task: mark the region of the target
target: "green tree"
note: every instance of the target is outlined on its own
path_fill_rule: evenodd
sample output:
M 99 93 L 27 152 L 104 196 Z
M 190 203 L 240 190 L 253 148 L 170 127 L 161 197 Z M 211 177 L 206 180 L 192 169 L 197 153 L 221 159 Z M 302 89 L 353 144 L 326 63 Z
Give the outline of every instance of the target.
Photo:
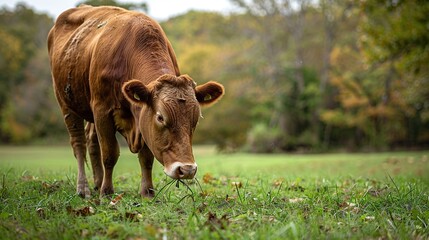
M 1 142 L 8 142 L 19 143 L 28 141 L 32 139 L 48 135 L 51 130 L 63 125 L 62 119 L 58 119 L 57 109 L 52 89 L 48 57 L 46 47 L 46 40 L 48 32 L 53 24 L 53 20 L 45 14 L 39 14 L 24 4 L 18 3 L 12 11 L 4 8 L 0 10 L 0 51 L 0 83 L 1 87 L 0 94 L 0 138 Z
M 425 86 L 428 80 L 428 69 L 422 61 L 427 60 L 428 31 L 423 30 L 428 22 L 427 16 L 428 4 L 412 1 L 363 1 L 358 5 L 354 5 L 348 13 L 352 18 L 351 24 L 344 32 L 348 33 L 349 39 L 342 37 L 331 53 L 332 71 L 331 83 L 338 90 L 337 107 L 325 110 L 322 114 L 322 120 L 330 127 L 335 127 L 332 131 L 331 140 L 341 144 L 340 138 L 347 135 L 347 144 L 354 147 L 358 146 L 379 148 L 392 147 L 405 144 L 409 146 L 427 143 L 429 138 L 427 117 L 428 95 L 429 88 Z M 362 30 L 353 33 L 352 29 Z
M 252 60 L 250 64 L 256 71 L 248 76 L 253 80 L 252 84 L 257 94 L 248 93 L 248 97 L 253 103 L 253 122 L 255 129 L 250 132 L 249 139 L 250 150 L 255 149 L 255 146 L 268 146 L 266 151 L 273 151 L 294 150 L 298 148 L 311 148 L 319 145 L 319 131 L 320 123 L 318 115 L 318 103 L 320 99 L 320 87 L 319 69 L 322 43 L 320 39 L 323 32 L 314 28 L 310 30 L 309 26 L 316 24 L 322 20 L 320 13 L 316 10 L 316 6 L 309 1 L 262 1 L 258 0 L 250 1 L 235 0 L 234 3 L 245 11 L 242 21 L 246 24 L 241 30 L 241 34 L 246 34 L 253 42 L 253 46 L 249 50 L 252 56 Z M 271 138 L 257 136 L 262 128 L 269 129 Z M 258 147 L 258 151 L 265 151 Z
M 24 55 L 22 51 L 22 44 L 21 40 L 17 37 L 9 33 L 3 29 L 0 29 L 0 113 L 3 112 L 4 107 L 9 97 L 9 94 L 13 84 L 22 67 L 24 59 Z M 0 132 L 0 140 L 5 136 Z M 1 115 L 0 117 L 0 123 L 1 121 Z
M 375 67 L 386 66 L 390 69 L 388 75 L 393 77 L 386 77 L 384 82 L 385 90 L 384 99 L 388 102 L 397 95 L 402 99 L 405 107 L 401 109 L 401 113 L 406 131 L 406 141 L 409 144 L 423 144 L 429 142 L 429 71 L 428 63 L 429 61 L 429 33 L 428 29 L 429 23 L 429 2 L 420 0 L 400 1 L 386 1 L 366 0 L 361 3 L 361 13 L 363 17 L 361 24 L 363 32 L 360 42 L 364 50 L 366 59 L 370 65 Z M 394 77 L 399 78 L 399 83 L 393 82 Z

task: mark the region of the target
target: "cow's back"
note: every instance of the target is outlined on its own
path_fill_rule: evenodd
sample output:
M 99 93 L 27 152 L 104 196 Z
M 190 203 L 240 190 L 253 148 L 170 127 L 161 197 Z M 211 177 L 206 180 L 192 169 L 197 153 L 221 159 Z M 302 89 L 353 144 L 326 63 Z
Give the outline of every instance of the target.
M 56 95 L 61 107 L 73 111 L 88 121 L 93 121 L 93 102 L 99 100 L 104 104 L 113 108 L 120 107 L 122 99 L 120 89 L 123 82 L 133 78 L 139 78 L 147 82 L 151 81 L 148 77 L 151 68 L 162 68 L 162 66 L 153 66 L 152 62 L 163 62 L 159 60 L 165 57 L 166 68 L 178 70 L 174 55 L 167 51 L 172 48 L 158 24 L 143 14 L 114 7 L 100 7 L 83 6 L 71 9 L 61 14 L 58 18 L 48 37 L 48 46 Z

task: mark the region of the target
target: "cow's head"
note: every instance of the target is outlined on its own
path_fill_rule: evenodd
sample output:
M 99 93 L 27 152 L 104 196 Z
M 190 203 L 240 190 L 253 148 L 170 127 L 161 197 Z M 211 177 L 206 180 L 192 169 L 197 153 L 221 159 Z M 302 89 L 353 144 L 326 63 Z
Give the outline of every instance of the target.
M 200 106 L 206 106 L 214 103 L 222 97 L 224 93 L 224 89 L 221 84 L 214 82 L 209 82 L 199 86 L 187 75 L 182 75 L 178 77 L 167 74 L 160 77 L 155 81 L 147 85 L 138 80 L 131 80 L 123 84 L 122 91 L 128 101 L 140 107 L 138 126 L 142 134 L 143 141 L 149 148 L 157 159 L 164 167 L 164 172 L 173 179 L 189 179 L 194 178 L 197 168 L 192 151 L 192 136 L 201 115 Z

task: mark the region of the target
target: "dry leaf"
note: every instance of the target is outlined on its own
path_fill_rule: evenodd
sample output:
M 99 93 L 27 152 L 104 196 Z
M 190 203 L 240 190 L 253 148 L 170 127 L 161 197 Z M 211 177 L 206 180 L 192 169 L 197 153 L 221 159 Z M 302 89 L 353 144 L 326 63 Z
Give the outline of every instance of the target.
M 207 184 L 212 183 L 213 179 L 214 181 L 215 179 L 210 173 L 205 173 L 207 174 L 204 174 L 202 181 Z
M 59 189 L 60 189 L 61 185 L 64 182 L 60 181 L 56 181 L 51 184 L 46 182 L 42 182 L 42 187 L 46 190 L 51 193 Z
M 304 201 L 304 199 L 302 198 L 291 198 L 290 200 L 289 198 L 289 203 L 296 203 Z
M 358 213 L 360 210 L 360 208 L 355 205 L 357 204 L 350 202 L 344 202 L 338 205 L 340 206 L 338 207 L 343 208 L 344 211 L 349 211 L 354 213 Z
M 217 229 L 225 229 L 229 222 L 225 214 L 221 218 L 217 218 L 217 216 L 211 212 L 208 213 L 208 218 L 206 222 L 206 225 L 209 225 L 211 231 L 215 231 Z
M 199 213 L 200 212 L 203 212 L 205 210 L 208 205 L 208 203 L 207 202 L 203 202 L 198 208 Z
M 46 218 L 45 210 L 42 208 L 37 208 L 36 211 L 39 217 L 42 218 Z
M 297 191 L 304 192 L 305 188 L 300 185 L 296 183 L 292 183 L 292 185 L 287 188 L 288 190 L 293 191 Z
M 37 179 L 36 177 L 29 175 L 25 175 L 20 178 L 24 181 L 33 181 Z
M 122 193 L 120 194 L 113 199 L 109 204 L 112 206 L 114 206 L 118 204 L 119 202 L 123 197 L 124 193 Z
M 81 216 L 85 217 L 91 215 L 95 213 L 95 211 L 92 207 L 88 206 L 78 209 L 72 209 L 69 205 L 67 208 L 67 212 L 76 216 Z
M 283 179 L 278 179 L 274 180 L 272 184 L 274 187 L 278 187 L 282 185 L 283 183 Z
M 133 212 L 126 212 L 125 214 L 125 218 L 131 221 L 135 221 L 135 222 L 139 221 L 143 219 L 143 215 L 139 213 Z
M 203 191 L 198 194 L 203 198 L 207 197 L 209 194 L 207 191 Z
M 263 219 L 264 221 L 273 222 L 277 221 L 274 216 L 263 216 Z
M 387 187 L 385 187 L 381 189 L 376 189 L 372 188 L 368 190 L 368 192 L 371 196 L 378 197 L 379 197 L 385 193 L 386 193 Z

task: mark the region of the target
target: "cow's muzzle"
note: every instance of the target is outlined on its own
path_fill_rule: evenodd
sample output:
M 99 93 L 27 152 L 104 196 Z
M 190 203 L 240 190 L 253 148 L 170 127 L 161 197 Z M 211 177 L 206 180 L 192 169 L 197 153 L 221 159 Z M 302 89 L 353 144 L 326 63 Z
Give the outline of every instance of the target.
M 165 168 L 164 171 L 168 176 L 174 179 L 193 179 L 197 171 L 197 166 L 195 163 L 191 164 L 176 162 L 172 164 L 171 164 L 169 168 Z

